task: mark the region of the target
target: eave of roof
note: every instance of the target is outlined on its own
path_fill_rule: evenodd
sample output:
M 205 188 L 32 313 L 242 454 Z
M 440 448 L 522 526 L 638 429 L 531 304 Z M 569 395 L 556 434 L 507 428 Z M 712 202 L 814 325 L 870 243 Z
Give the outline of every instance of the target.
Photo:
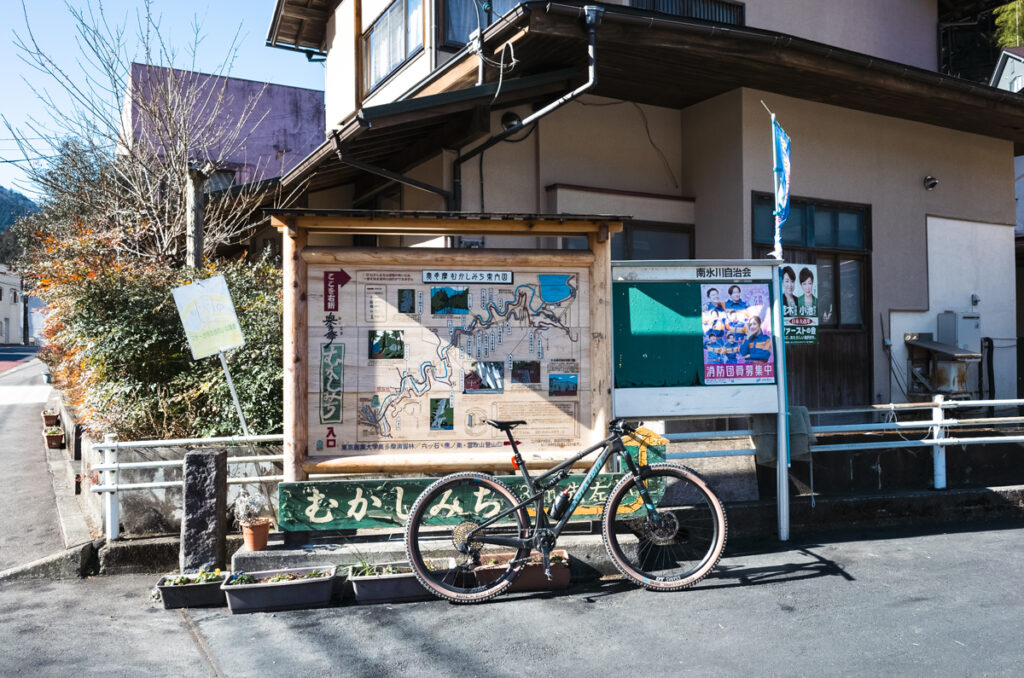
M 590 94 L 677 109 L 744 87 L 1012 141 L 1019 153 L 1024 151 L 1024 97 L 977 83 L 780 33 L 683 19 L 606 4 L 602 23 L 597 29 L 597 83 Z M 401 172 L 435 155 L 442 148 L 452 148 L 485 132 L 479 125 L 492 105 L 493 83 L 476 88 L 477 58 L 467 50 L 415 88 L 410 99 L 363 110 L 339 130 L 349 152 L 368 156 L 360 159 Z M 586 34 L 581 20 L 582 4 L 527 2 L 516 7 L 484 32 L 484 44 L 493 54 L 513 40 L 521 81 L 518 96 L 500 98 L 493 107 L 507 107 L 513 100 L 547 102 L 552 89 L 528 86 L 535 78 L 576 72 L 578 85 L 586 67 Z M 338 162 L 332 141 L 326 142 L 282 180 L 285 186 L 316 175 L 314 188 L 345 183 L 359 173 Z
M 277 0 L 273 11 L 266 41 L 268 46 L 302 52 L 308 55 L 326 55 L 325 39 L 327 23 L 340 0 Z

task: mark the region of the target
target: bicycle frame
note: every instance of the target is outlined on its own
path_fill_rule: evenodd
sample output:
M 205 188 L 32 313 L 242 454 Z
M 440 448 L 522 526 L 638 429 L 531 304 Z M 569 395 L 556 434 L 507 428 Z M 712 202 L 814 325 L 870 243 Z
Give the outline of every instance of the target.
M 514 506 L 493 516 L 473 529 L 468 535 L 478 542 L 515 548 L 540 548 L 539 537 L 541 530 L 552 530 L 555 541 L 564 529 L 603 466 L 615 455 L 625 460 L 630 473 L 638 480 L 644 477 L 642 470 L 627 452 L 620 433 L 614 432 L 600 442 L 579 452 L 536 478 L 530 475 L 510 429 L 505 429 L 512 447 L 515 461 L 531 495 Z M 575 463 L 598 449 L 602 450 L 584 478 L 561 518 L 552 527 L 544 508 L 544 493 L 569 475 L 569 470 Z M 536 527 L 530 537 L 524 539 L 477 533 L 530 504 L 534 502 L 536 513 Z M 638 483 L 638 489 L 646 507 L 651 513 L 655 511 L 654 504 L 644 484 Z

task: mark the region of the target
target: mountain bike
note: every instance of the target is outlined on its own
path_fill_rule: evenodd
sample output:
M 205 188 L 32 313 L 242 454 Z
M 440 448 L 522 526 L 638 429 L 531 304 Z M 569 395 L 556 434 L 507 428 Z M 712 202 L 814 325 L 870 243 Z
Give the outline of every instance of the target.
M 512 430 L 527 422 L 486 420 L 488 424 L 505 433 L 513 451 L 513 466 L 522 474 L 527 496 L 521 499 L 495 476 L 474 472 L 460 472 L 443 477 L 426 488 L 411 507 L 405 530 L 406 551 L 414 574 L 427 590 L 443 599 L 461 603 L 482 602 L 507 591 L 536 549 L 550 578 L 550 552 L 602 468 L 613 458 L 620 459 L 627 471 L 607 496 L 601 518 L 603 541 L 611 560 L 626 579 L 654 591 L 680 590 L 692 586 L 706 576 L 718 563 L 725 545 L 727 526 L 723 505 L 701 477 L 688 467 L 664 463 L 641 465 L 627 452 L 622 436 L 636 439 L 636 427 L 620 419 L 611 421 L 607 438 L 535 477 L 528 472 Z M 547 508 L 544 495 L 569 476 L 572 467 L 584 457 L 600 450 L 580 484 L 560 491 Z M 476 577 L 476 568 L 507 562 L 506 569 L 497 577 Z

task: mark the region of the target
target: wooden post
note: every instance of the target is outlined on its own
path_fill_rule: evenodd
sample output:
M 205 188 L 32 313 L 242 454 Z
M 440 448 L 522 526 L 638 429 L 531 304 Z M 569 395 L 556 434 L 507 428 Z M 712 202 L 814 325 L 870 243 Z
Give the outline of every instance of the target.
M 611 334 L 612 328 L 611 305 L 611 231 L 603 224 L 599 232 L 588 235 L 589 246 L 594 255 L 590 276 L 590 323 L 592 335 L 590 346 L 590 379 L 592 394 L 592 419 L 591 430 L 594 437 L 591 443 L 596 442 L 604 437 L 607 425 L 612 416 L 612 381 Z
M 283 357 L 284 379 L 283 387 L 284 453 L 284 477 L 286 482 L 305 480 L 307 476 L 302 466 L 307 456 L 308 434 L 308 386 L 307 265 L 301 255 L 307 240 L 307 230 L 298 228 L 292 223 L 282 230 L 283 296 Z

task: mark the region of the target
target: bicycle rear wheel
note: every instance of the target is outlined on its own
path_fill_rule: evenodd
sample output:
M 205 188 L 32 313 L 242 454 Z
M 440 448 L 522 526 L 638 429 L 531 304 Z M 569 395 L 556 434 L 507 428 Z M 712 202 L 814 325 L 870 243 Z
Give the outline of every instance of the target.
M 671 464 L 652 464 L 641 482 L 628 473 L 615 487 L 607 500 L 602 521 L 602 532 L 606 548 L 614 564 L 624 576 L 640 586 L 653 590 L 678 590 L 694 585 L 709 573 L 720 559 L 726 540 L 727 524 L 724 508 L 702 478 L 689 468 Z M 637 489 L 637 482 L 644 483 L 654 502 L 654 507 L 646 507 Z
M 530 530 L 529 518 L 525 509 L 512 510 L 519 502 L 510 489 L 494 477 L 480 473 L 464 472 L 449 475 L 430 485 L 412 505 L 406 525 L 406 551 L 414 574 L 427 590 L 439 597 L 460 603 L 485 601 L 505 591 L 519 574 L 524 566 L 531 550 L 485 543 L 480 538 L 490 536 L 526 538 Z M 487 567 L 488 573 L 477 576 L 478 567 L 507 562 L 504 570 Z M 482 527 L 488 520 L 506 512 L 510 513 L 492 524 Z

